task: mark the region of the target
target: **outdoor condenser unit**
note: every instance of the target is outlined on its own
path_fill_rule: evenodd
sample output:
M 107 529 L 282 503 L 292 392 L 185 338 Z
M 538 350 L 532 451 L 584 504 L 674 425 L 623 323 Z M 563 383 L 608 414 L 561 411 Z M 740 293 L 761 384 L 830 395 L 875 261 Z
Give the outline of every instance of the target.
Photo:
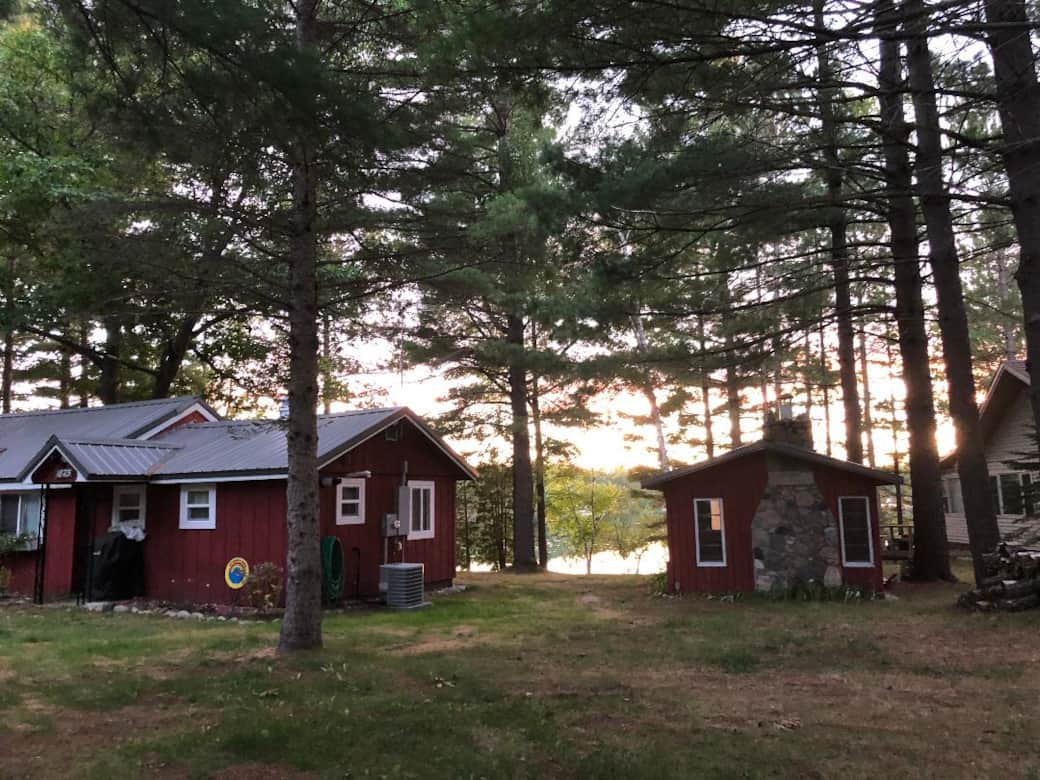
M 420 563 L 394 563 L 380 565 L 380 591 L 384 593 L 387 606 L 396 609 L 412 609 L 421 607 L 425 605 L 423 584 L 424 576 L 424 566 Z

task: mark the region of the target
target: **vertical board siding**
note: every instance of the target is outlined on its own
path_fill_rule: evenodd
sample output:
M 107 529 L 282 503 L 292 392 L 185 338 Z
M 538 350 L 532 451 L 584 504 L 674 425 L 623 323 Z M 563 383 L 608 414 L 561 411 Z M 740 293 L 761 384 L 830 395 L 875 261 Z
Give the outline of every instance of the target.
M 70 594 L 73 556 L 73 532 L 75 520 L 75 489 L 62 489 L 50 490 L 48 499 L 47 518 L 46 564 L 44 574 L 44 595 L 49 598 L 62 597 Z M 36 550 L 11 554 L 3 563 L 12 570 L 11 592 L 31 596 L 34 587 L 36 563 L 39 554 Z
M 669 544 L 669 589 L 690 592 L 724 593 L 753 590 L 754 582 L 751 536 L 751 522 L 766 486 L 767 476 L 764 453 L 753 453 L 746 456 L 676 480 L 664 486 Z M 722 498 L 727 566 L 722 567 L 697 567 L 696 559 L 693 505 L 694 498 Z
M 272 561 L 284 571 L 286 561 L 287 513 L 284 479 L 216 483 L 216 529 L 179 529 L 180 485 L 147 485 L 144 553 L 147 597 L 178 604 L 243 602 L 242 592 L 229 589 L 224 582 L 224 568 L 231 557 L 242 556 L 253 566 Z M 400 441 L 392 442 L 379 434 L 322 468 L 321 476 L 345 476 L 351 472 L 372 471 L 365 490 L 365 524 L 340 526 L 335 524 L 335 487 L 322 487 L 319 492 L 321 536 L 336 535 L 343 544 L 346 564 L 345 596 L 374 595 L 378 592 L 378 570 L 385 557 L 381 525 L 384 514 L 395 511 L 397 489 L 406 460 L 409 480 L 433 481 L 435 485 L 434 538 L 390 544 L 388 560 L 424 563 L 426 584 L 450 584 L 455 574 L 455 482 L 466 477 L 456 464 L 410 423 L 404 422 Z M 53 597 L 71 592 L 77 494 L 92 494 L 96 514 L 90 524 L 95 537 L 106 532 L 111 524 L 113 485 L 80 483 L 71 488 L 51 491 L 47 548 L 46 593 Z M 30 551 L 11 556 L 13 575 L 12 592 L 32 592 L 36 554 Z
M 754 563 L 751 538 L 751 524 L 768 482 L 766 454 L 758 452 L 677 479 L 663 486 L 665 496 L 669 547 L 668 586 L 671 591 L 717 593 L 754 591 Z M 843 578 L 846 583 L 879 591 L 883 585 L 877 493 L 878 481 L 839 469 L 813 465 L 816 484 L 837 524 L 838 520 L 838 497 L 849 495 L 867 496 L 869 502 L 875 565 L 871 567 L 843 567 Z M 723 503 L 726 555 L 726 567 L 697 567 L 696 560 L 693 503 L 694 498 L 721 498 Z
M 869 478 L 838 469 L 814 466 L 814 473 L 817 486 L 833 516 L 836 523 L 840 523 L 839 512 L 839 498 L 843 496 L 867 496 L 869 505 L 874 566 L 868 567 L 842 567 L 843 583 L 874 591 L 881 591 L 883 587 L 883 573 L 881 556 L 880 518 L 877 494 L 879 483 Z

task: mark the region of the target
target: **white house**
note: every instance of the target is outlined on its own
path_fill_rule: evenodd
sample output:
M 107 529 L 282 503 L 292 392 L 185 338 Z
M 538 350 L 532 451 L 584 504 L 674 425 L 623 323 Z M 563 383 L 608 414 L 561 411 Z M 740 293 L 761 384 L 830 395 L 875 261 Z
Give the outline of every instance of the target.
M 990 494 L 1002 536 L 1005 540 L 1033 543 L 1040 538 L 1040 461 L 1027 389 L 1031 382 L 1023 361 L 1006 361 L 998 369 L 980 409 L 980 424 L 990 476 Z M 942 460 L 947 536 L 951 544 L 968 544 L 968 539 L 960 483 L 956 469 L 958 454 L 954 453 Z

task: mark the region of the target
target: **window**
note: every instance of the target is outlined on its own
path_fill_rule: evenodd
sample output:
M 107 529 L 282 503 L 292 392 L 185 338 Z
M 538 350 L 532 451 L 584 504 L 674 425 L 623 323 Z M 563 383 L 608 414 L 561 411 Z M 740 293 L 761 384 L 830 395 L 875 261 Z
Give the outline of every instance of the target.
M 336 493 L 336 525 L 365 524 L 365 479 L 343 479 L 337 484 Z
M 873 543 L 870 522 L 869 502 L 866 496 L 839 497 L 839 510 L 843 565 L 853 567 L 873 566 Z
M 215 507 L 216 486 L 201 484 L 199 485 L 185 485 L 181 487 L 180 510 L 180 521 L 179 528 L 184 529 L 215 529 L 216 525 Z
M 714 498 L 710 499 L 694 499 L 696 557 L 698 566 L 725 566 L 726 562 L 723 505 L 722 499 Z
M 434 537 L 434 482 L 408 482 L 410 494 L 410 504 L 409 539 L 428 539 Z
M 126 524 L 134 525 L 143 529 L 145 525 L 146 489 L 144 485 L 114 486 L 113 492 L 112 525 Z
M 943 479 L 945 511 L 955 514 L 962 514 L 964 510 L 960 482 L 959 478 L 953 477 Z
M 990 494 L 993 510 L 997 515 L 1020 516 L 1034 514 L 1035 502 L 1034 498 L 1036 487 L 1033 482 L 1031 474 L 1027 472 L 1007 472 L 990 476 Z
M 39 532 L 41 508 L 41 496 L 37 493 L 10 493 L 0 495 L 0 533 L 15 535 L 25 535 L 31 537 L 34 545 Z

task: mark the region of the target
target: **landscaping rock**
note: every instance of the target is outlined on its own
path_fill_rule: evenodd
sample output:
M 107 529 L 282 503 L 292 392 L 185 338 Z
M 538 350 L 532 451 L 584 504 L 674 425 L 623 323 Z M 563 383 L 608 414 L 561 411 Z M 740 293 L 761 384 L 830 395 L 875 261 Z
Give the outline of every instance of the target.
M 118 604 L 114 606 L 112 611 L 116 613 L 126 613 L 130 612 L 130 607 L 124 604 Z

